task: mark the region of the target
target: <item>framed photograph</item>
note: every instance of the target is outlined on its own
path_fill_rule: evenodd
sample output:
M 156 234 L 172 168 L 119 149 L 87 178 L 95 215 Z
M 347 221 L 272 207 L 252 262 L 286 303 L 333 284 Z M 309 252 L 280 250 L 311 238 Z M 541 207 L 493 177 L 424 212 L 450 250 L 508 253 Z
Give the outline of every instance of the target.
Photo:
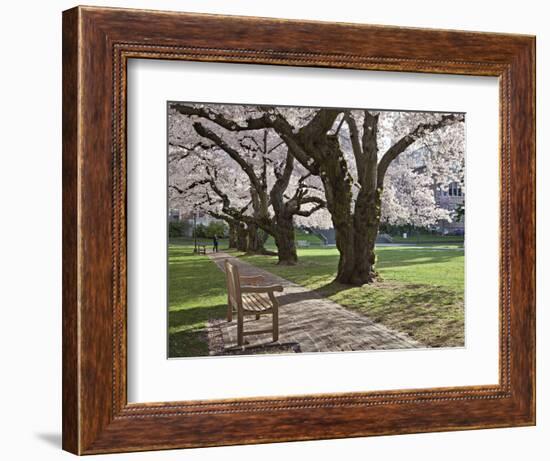
M 533 425 L 535 421 L 535 37 L 529 36 L 88 7 L 76 7 L 63 13 L 63 449 L 78 454 L 86 454 Z

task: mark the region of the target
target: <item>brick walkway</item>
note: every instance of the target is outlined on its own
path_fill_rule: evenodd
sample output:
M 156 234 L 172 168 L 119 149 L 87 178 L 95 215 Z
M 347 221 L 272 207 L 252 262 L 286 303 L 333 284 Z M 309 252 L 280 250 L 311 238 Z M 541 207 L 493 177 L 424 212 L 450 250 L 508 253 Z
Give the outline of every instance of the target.
M 208 325 L 208 332 L 210 355 L 218 355 L 248 353 L 307 352 L 359 351 L 363 350 L 419 348 L 423 346 L 407 335 L 390 329 L 382 325 L 375 323 L 365 316 L 351 311 L 328 299 L 322 297 L 315 292 L 307 289 L 223 252 L 207 254 L 223 272 L 225 258 L 238 266 L 241 275 L 264 275 L 267 284 L 278 284 L 284 286 L 284 291 L 276 294 L 280 304 L 279 313 L 279 342 L 273 343 L 270 334 L 245 336 L 245 347 L 237 347 L 237 327 L 235 318 L 231 323 L 223 319 L 212 319 Z M 266 314 L 257 321 L 254 316 L 245 316 L 245 330 L 257 330 L 271 328 L 271 314 Z

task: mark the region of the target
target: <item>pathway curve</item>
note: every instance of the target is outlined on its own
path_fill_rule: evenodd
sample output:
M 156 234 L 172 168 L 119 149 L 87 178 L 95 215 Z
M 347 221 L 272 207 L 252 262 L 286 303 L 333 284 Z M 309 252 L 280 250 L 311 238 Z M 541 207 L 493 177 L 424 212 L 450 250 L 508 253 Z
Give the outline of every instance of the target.
M 263 275 L 267 284 L 278 284 L 284 286 L 284 291 L 276 294 L 280 304 L 279 313 L 279 342 L 273 343 L 269 334 L 245 336 L 246 346 L 238 348 L 237 343 L 237 331 L 236 318 L 231 323 L 221 318 L 209 321 L 208 332 L 210 355 L 219 355 L 258 352 L 325 352 L 417 348 L 423 346 L 404 333 L 397 332 L 374 322 L 365 316 L 351 311 L 328 299 L 322 297 L 317 293 L 257 267 L 223 252 L 207 254 L 223 272 L 225 259 L 238 266 L 241 275 Z M 267 314 L 257 320 L 252 316 L 245 316 L 245 331 L 251 329 L 258 330 L 271 328 L 271 315 Z

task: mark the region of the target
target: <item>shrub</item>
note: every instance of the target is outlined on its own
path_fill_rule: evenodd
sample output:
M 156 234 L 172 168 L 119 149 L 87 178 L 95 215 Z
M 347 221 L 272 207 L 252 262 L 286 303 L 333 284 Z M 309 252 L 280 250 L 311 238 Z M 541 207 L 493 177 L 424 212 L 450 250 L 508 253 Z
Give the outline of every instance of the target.
M 226 224 L 222 221 L 214 221 L 209 223 L 205 230 L 205 237 L 209 238 L 213 238 L 215 234 L 219 238 L 226 236 L 227 232 L 227 228 Z
M 181 221 L 173 221 L 169 222 L 169 236 L 170 238 L 175 237 L 183 237 L 188 235 L 189 226 L 187 222 Z
M 200 224 L 200 223 L 196 225 L 195 230 L 195 234 L 197 238 L 206 238 L 206 227 L 204 224 Z

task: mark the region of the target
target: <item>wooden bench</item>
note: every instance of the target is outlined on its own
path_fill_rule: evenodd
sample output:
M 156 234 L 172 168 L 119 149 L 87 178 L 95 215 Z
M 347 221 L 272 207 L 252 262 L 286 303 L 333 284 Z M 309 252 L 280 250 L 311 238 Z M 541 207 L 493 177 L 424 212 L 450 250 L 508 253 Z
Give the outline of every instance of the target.
M 197 254 L 201 254 L 206 255 L 206 245 L 204 244 L 198 244 L 196 250 Z
M 225 263 L 225 268 L 228 296 L 227 321 L 231 322 L 233 318 L 233 310 L 237 315 L 237 337 L 238 345 L 242 346 L 244 342 L 243 335 L 249 335 L 267 333 L 272 333 L 273 341 L 277 341 L 279 336 L 278 319 L 278 302 L 274 294 L 275 291 L 282 292 L 284 287 L 277 285 L 260 285 L 264 280 L 263 276 L 239 276 L 239 271 L 237 266 L 231 263 L 226 258 Z M 244 331 L 244 315 L 255 315 L 257 321 L 262 314 L 272 314 L 272 329 L 247 331 Z

